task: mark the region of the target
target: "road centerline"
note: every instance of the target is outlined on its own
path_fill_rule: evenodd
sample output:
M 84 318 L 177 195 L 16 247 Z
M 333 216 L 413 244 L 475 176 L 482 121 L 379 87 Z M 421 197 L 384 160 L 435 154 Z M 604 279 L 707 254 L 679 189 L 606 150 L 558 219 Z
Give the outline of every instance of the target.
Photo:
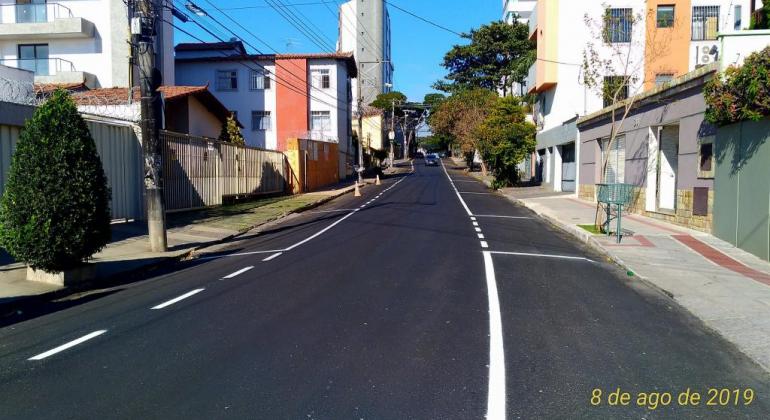
M 64 344 L 55 348 L 39 354 L 28 359 L 28 360 L 32 361 L 36 361 L 41 360 L 56 354 L 99 336 L 107 332 L 107 330 L 98 330 Z
M 183 300 L 188 298 L 205 290 L 204 288 L 199 288 L 167 301 L 153 307 L 150 309 L 157 310 L 163 309 L 176 303 Z
M 254 266 L 249 266 L 244 268 L 230 274 L 222 278 L 225 279 L 230 279 L 238 276 L 239 275 L 244 273 L 254 268 Z
M 284 253 L 282 252 L 278 252 L 276 253 L 271 255 L 263 259 L 263 262 L 267 262 L 272 260 L 278 257 Z

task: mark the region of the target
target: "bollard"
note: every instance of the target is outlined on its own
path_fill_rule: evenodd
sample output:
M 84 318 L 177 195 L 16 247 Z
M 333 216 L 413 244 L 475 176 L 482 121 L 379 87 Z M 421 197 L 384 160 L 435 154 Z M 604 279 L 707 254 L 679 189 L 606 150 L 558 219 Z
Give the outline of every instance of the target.
M 355 185 L 354 196 L 357 197 L 361 197 L 361 194 L 358 182 L 356 182 Z

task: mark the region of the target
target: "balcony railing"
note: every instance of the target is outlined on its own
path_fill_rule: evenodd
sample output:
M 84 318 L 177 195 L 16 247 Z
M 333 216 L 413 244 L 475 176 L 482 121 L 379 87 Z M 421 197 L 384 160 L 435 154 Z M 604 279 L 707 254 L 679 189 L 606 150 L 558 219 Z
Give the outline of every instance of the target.
M 0 23 L 40 23 L 51 22 L 57 19 L 70 18 L 74 17 L 71 10 L 66 6 L 56 3 L 48 3 L 44 4 L 22 4 L 0 5 Z
M 7 66 L 34 72 L 35 76 L 53 76 L 62 72 L 76 72 L 75 68 L 72 62 L 58 58 L 49 58 L 45 59 L 0 59 L 0 64 Z

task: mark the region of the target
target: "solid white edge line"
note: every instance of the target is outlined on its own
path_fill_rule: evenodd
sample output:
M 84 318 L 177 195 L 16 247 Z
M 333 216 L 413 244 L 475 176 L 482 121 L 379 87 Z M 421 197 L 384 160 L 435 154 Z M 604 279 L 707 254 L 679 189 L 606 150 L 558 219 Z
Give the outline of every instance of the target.
M 270 261 L 282 255 L 282 252 L 279 252 L 263 259 L 263 263 L 264 262 Z
M 518 216 L 514 216 L 494 215 L 475 215 L 476 217 L 495 218 L 500 218 L 519 219 L 531 219 L 531 217 Z
M 107 330 L 98 330 L 64 344 L 55 348 L 45 352 L 29 358 L 28 360 L 33 361 L 41 360 L 63 351 L 82 343 L 89 340 L 101 335 L 107 332 Z
M 485 249 L 489 247 L 488 243 L 485 241 L 481 241 L 480 243 L 482 248 L 486 248 Z
M 486 279 L 488 291 L 490 347 L 489 362 L 488 402 L 486 420 L 504 420 L 506 416 L 506 393 L 505 362 L 501 312 L 495 272 L 491 253 L 486 251 L 482 253 L 484 257 Z
M 174 304 L 180 301 L 190 297 L 205 290 L 204 288 L 200 288 L 191 291 L 175 298 L 155 306 L 150 309 L 157 310 L 162 309 Z
M 229 279 L 233 278 L 250 270 L 254 268 L 254 266 L 249 266 L 223 277 L 223 279 Z
M 266 251 L 259 251 L 245 252 L 213 256 L 204 256 L 197 259 L 204 260 L 217 259 L 225 257 L 231 257 L 246 256 L 262 254 L 267 254 L 284 251 L 282 250 L 270 250 Z
M 569 256 L 562 255 L 544 254 L 528 253 L 516 252 L 494 251 L 488 251 L 494 254 L 504 255 L 519 256 L 531 257 L 548 258 L 556 259 L 573 260 L 577 260 L 591 262 L 595 262 L 595 261 L 585 257 Z
M 468 216 L 472 216 L 473 214 L 470 210 L 458 191 L 457 190 L 452 180 L 447 171 L 445 166 L 442 160 L 441 164 L 444 171 L 451 185 L 455 192 L 463 207 L 466 211 Z

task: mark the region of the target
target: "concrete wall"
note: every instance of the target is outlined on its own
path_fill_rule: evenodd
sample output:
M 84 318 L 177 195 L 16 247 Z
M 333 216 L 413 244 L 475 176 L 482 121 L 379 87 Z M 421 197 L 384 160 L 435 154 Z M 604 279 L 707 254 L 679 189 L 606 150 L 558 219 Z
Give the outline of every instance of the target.
M 222 128 L 223 122 L 209 111 L 203 104 L 194 97 L 191 96 L 187 98 L 189 110 L 189 129 L 188 133 L 193 136 L 213 138 L 218 138 Z
M 759 51 L 770 45 L 770 30 L 752 30 L 748 31 L 727 32 L 720 35 L 720 52 L 721 56 L 720 63 L 720 69 L 723 70 L 730 66 L 742 66 L 747 56 L 754 52 Z
M 715 146 L 716 159 L 714 210 L 714 235 L 763 259 L 770 260 L 770 183 L 767 182 L 770 177 L 770 118 L 755 122 L 749 121 L 722 127 L 717 130 Z

